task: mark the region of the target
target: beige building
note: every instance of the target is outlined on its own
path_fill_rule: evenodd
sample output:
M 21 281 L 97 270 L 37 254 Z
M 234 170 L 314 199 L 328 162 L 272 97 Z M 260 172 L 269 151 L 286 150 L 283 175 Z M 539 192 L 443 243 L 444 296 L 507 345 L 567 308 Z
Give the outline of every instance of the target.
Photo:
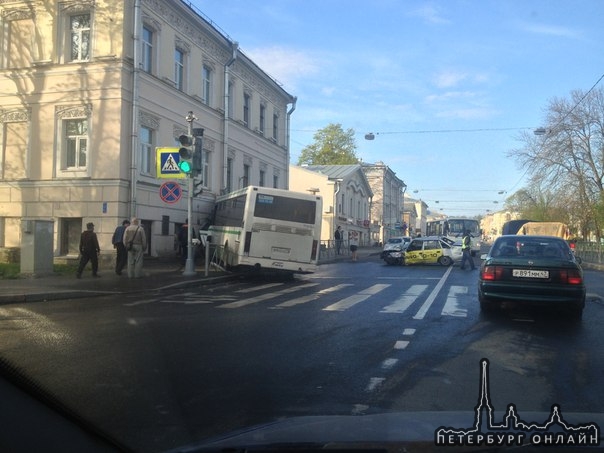
M 334 234 L 336 229 L 339 225 L 344 233 L 344 242 L 351 231 L 359 232 L 359 245 L 367 245 L 371 244 L 370 223 L 370 209 L 373 193 L 361 165 L 311 165 L 307 166 L 290 166 L 290 190 L 300 192 L 312 192 L 321 195 L 323 199 L 323 217 L 321 235 L 322 246 L 333 248 Z
M 405 201 L 404 196 L 407 186 L 387 165 L 382 162 L 378 162 L 374 164 L 363 163 L 362 168 L 368 181 L 373 193 L 373 199 L 371 205 L 371 242 L 385 243 L 391 237 L 401 236 L 409 234 L 408 224 L 404 218 L 403 213 L 405 209 Z
M 406 194 L 405 197 L 405 206 L 413 205 L 413 211 L 409 213 L 409 219 L 408 224 L 413 226 L 413 235 L 426 235 L 426 229 L 429 213 L 429 206 L 423 200 L 414 198 Z M 406 207 L 404 211 L 407 211 Z
M 241 51 L 236 43 L 181 0 L 17 0 L 0 2 L 0 220 L 0 247 L 20 247 L 22 219 L 54 221 L 54 255 L 61 256 L 77 254 L 80 233 L 87 222 L 94 222 L 103 251 L 112 251 L 111 235 L 124 218 L 139 217 L 149 239 L 149 253 L 153 256 L 174 253 L 174 234 L 187 217 L 187 179 L 172 180 L 181 186 L 181 199 L 165 201 L 159 186 L 170 179 L 159 179 L 155 147 L 177 147 L 177 137 L 188 132 L 189 125 L 204 129 L 202 174 L 195 181 L 192 224 L 204 224 L 218 194 L 251 184 L 287 189 L 289 165 L 289 119 L 297 101 Z M 189 111 L 195 116 L 191 123 L 186 118 Z

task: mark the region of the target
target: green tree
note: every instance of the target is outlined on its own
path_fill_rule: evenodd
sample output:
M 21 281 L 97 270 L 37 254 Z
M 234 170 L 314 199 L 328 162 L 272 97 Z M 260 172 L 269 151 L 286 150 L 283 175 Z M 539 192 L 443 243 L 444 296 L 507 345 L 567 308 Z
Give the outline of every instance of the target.
M 353 129 L 343 130 L 341 124 L 330 124 L 324 128 L 317 131 L 314 135 L 314 143 L 303 148 L 298 160 L 298 165 L 308 164 L 311 165 L 347 165 L 359 163 L 359 159 L 356 154 L 356 145 L 354 137 L 355 133 Z

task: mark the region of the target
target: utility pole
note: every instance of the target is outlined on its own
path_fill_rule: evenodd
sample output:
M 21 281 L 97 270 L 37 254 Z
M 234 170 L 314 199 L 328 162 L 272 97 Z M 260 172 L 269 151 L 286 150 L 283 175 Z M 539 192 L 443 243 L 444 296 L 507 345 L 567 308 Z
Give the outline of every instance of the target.
M 183 274 L 185 276 L 192 276 L 196 275 L 194 260 L 194 249 L 192 241 L 192 205 L 194 193 L 194 172 L 189 172 L 187 176 L 188 182 L 187 217 L 188 221 L 187 236 L 187 257 Z M 188 123 L 188 136 L 191 137 L 191 141 L 193 141 L 193 123 L 196 118 L 192 111 L 189 111 L 185 118 Z

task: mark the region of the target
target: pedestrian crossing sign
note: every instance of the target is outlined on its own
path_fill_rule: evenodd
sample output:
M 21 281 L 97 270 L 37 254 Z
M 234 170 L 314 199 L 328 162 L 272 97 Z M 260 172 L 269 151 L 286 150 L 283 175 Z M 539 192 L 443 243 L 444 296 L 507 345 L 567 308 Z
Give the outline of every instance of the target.
M 186 178 L 187 174 L 182 173 L 178 165 L 180 159 L 179 148 L 175 147 L 156 147 L 157 178 Z

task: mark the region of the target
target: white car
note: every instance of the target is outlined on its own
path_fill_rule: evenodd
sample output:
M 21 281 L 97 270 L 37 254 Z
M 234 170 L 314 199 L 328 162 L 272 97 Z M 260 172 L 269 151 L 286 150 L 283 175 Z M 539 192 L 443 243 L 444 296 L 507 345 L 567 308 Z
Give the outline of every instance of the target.
M 410 243 L 412 239 L 410 236 L 403 236 L 399 237 L 392 237 L 387 240 L 380 255 L 381 259 L 385 260 L 387 264 L 402 264 L 404 251 Z

